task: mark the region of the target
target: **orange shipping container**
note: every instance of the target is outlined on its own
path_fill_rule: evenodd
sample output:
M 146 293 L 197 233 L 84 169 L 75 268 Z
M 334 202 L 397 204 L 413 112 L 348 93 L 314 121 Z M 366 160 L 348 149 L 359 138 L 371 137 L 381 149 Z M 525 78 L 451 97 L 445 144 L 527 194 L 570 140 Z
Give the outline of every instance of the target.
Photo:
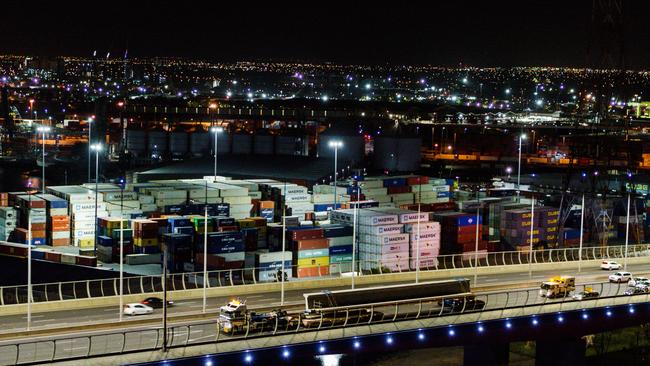
M 51 216 L 49 217 L 49 221 L 52 223 L 69 223 L 69 216 L 65 215 L 59 215 L 55 216 Z
M 66 246 L 70 245 L 70 239 L 68 238 L 64 238 L 60 239 L 52 239 L 50 240 L 51 246 Z
M 70 230 L 70 224 L 68 223 L 56 223 L 51 225 L 51 230 L 54 231 L 66 231 Z
M 324 249 L 329 247 L 328 239 L 324 238 L 318 239 L 311 239 L 299 240 L 295 242 L 295 250 L 303 250 L 320 249 Z
M 260 201 L 260 208 L 269 209 L 273 209 L 274 207 L 274 201 Z
M 329 275 L 329 266 L 316 266 L 312 267 L 303 267 L 297 268 L 296 273 L 296 278 L 316 277 Z

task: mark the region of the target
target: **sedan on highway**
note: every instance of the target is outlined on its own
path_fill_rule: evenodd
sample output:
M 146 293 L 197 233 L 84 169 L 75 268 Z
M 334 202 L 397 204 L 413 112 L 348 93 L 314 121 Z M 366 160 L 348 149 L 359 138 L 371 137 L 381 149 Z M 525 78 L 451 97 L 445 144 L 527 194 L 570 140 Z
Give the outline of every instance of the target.
M 633 287 L 627 288 L 624 292 L 624 294 L 629 296 L 634 295 L 644 294 L 648 292 L 648 288 L 644 286 L 635 286 L 637 287 Z
M 632 277 L 628 283 L 629 286 L 634 287 L 638 285 L 649 285 L 650 283 L 650 279 L 649 279 L 645 277 Z
M 149 306 L 155 309 L 158 309 L 163 307 L 163 300 L 159 298 L 155 297 L 150 297 L 145 299 L 140 303 Z M 167 301 L 167 306 L 173 306 L 174 302 L 170 300 Z
M 147 305 L 142 304 L 138 303 L 132 303 L 124 305 L 123 313 L 126 315 L 134 316 L 135 315 L 139 315 L 152 314 L 154 310 L 153 308 Z
M 632 278 L 632 274 L 630 272 L 620 271 L 622 272 L 617 272 L 609 276 L 609 282 L 618 283 L 624 283 L 628 282 Z
M 593 291 L 584 291 L 580 292 L 577 292 L 571 297 L 575 300 L 584 300 L 591 299 L 599 297 L 599 292 Z
M 600 266 L 601 269 L 606 270 L 619 270 L 623 267 L 620 264 L 614 261 L 603 261 Z

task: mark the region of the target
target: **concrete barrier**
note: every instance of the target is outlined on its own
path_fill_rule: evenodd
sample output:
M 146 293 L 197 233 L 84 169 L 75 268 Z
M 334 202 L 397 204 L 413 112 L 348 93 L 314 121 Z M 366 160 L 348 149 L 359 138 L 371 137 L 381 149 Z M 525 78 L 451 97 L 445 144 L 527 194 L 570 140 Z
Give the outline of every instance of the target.
M 480 276 L 487 275 L 517 273 L 527 272 L 529 268 L 528 264 L 520 265 L 486 266 L 475 269 L 471 268 L 440 270 L 432 270 L 420 271 L 419 280 L 435 280 L 460 277 L 472 278 L 476 272 Z M 119 305 L 119 295 L 93 298 L 32 303 L 32 313 L 94 308 L 92 307 L 107 307 Z M 249 294 L 276 293 L 281 291 L 281 284 L 277 282 L 263 283 L 210 288 L 206 291 L 208 297 L 244 296 Z M 298 290 L 306 290 L 315 291 L 322 289 L 351 286 L 351 277 L 340 277 L 338 278 L 327 278 L 310 281 L 289 281 L 285 283 L 285 291 Z M 370 285 L 386 283 L 415 281 L 416 272 L 408 272 L 368 275 L 362 275 L 355 278 L 355 285 Z M 548 271 L 555 270 L 559 272 L 578 269 L 578 261 L 543 263 L 530 265 L 533 271 Z M 168 299 L 176 301 L 190 299 L 203 298 L 203 289 L 168 291 Z M 26 304 L 0 306 L 0 316 L 25 314 L 27 309 Z M 124 295 L 124 303 L 138 302 L 149 296 L 163 297 L 161 292 L 136 295 Z M 645 264 L 650 263 L 650 257 L 630 257 L 627 264 Z M 598 268 L 602 260 L 584 260 L 581 268 Z

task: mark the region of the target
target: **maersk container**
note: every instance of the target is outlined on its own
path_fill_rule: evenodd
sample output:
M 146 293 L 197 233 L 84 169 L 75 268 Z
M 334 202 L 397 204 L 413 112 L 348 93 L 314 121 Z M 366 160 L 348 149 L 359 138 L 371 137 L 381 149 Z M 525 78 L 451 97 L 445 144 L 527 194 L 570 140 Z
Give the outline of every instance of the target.
M 142 130 L 128 129 L 126 139 L 126 147 L 127 151 L 136 156 L 144 156 L 146 149 L 146 132 Z
M 250 134 L 233 134 L 232 149 L 232 154 L 251 154 L 253 146 L 253 136 Z

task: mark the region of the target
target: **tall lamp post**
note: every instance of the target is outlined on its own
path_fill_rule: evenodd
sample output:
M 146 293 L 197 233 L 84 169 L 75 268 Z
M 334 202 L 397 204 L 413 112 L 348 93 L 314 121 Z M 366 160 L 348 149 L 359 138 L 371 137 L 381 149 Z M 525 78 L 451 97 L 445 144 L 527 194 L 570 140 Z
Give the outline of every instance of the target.
M 123 199 L 125 184 L 124 178 L 120 178 L 119 183 L 121 192 L 120 195 L 120 241 L 119 274 L 119 280 L 120 284 L 119 289 L 119 310 L 120 308 L 119 316 L 119 320 L 122 321 L 123 315 L 123 270 L 124 248 L 123 231 L 124 229 L 123 225 L 124 221 L 123 212 Z
M 41 126 L 37 128 L 37 131 L 42 134 L 42 176 L 41 189 L 41 193 L 45 194 L 45 141 L 45 137 L 46 133 L 50 132 L 51 128 L 47 126 Z
M 94 242 L 94 253 L 96 256 L 97 252 L 98 228 L 97 218 L 98 212 L 98 190 L 99 158 L 99 154 L 102 149 L 102 144 L 98 143 L 91 145 L 91 150 L 95 151 L 95 183 L 95 203 L 94 208 L 95 214 L 94 216 L 95 222 L 94 226 L 95 230 L 94 237 L 95 235 Z
M 627 270 L 628 255 L 629 235 L 630 216 L 631 194 L 630 189 L 632 188 L 632 184 L 628 184 L 628 188 L 627 191 L 628 195 L 627 200 L 627 212 L 625 241 L 624 264 L 624 270 Z M 632 173 L 628 172 L 627 176 L 630 180 L 632 176 Z
M 92 125 L 94 119 L 91 115 L 91 117 L 89 117 L 87 121 L 88 125 L 88 167 L 87 182 L 90 182 L 91 170 L 91 162 L 92 146 L 93 144 L 91 143 L 92 139 L 91 135 Z
M 526 135 L 522 133 L 519 137 L 518 161 L 517 180 L 517 194 L 518 200 L 519 202 L 520 191 L 520 187 L 521 167 L 522 147 L 522 141 L 526 139 Z
M 32 263 L 32 226 L 31 222 L 32 218 L 32 215 L 28 215 L 28 236 L 27 240 L 28 254 L 27 262 L 28 266 L 27 271 L 27 322 L 27 330 L 29 331 L 31 328 L 31 314 L 32 292 L 32 271 L 31 267 Z M 31 207 L 32 183 L 30 179 L 27 184 L 28 188 L 29 206 L 31 210 Z
M 343 146 L 343 142 L 339 140 L 333 140 L 329 142 L 329 147 L 333 148 L 334 150 L 334 208 L 332 209 L 336 210 L 337 208 L 337 180 L 338 170 L 337 166 L 338 154 L 338 149 L 342 147 Z
M 211 129 L 210 129 L 214 134 L 214 173 L 213 182 L 216 182 L 217 178 L 217 164 L 218 144 L 218 134 L 224 131 L 222 127 L 211 127 Z
M 586 177 L 586 173 L 583 172 L 581 175 L 581 185 L 583 188 L 581 204 L 581 215 L 580 228 L 580 232 L 579 251 L 578 272 L 581 272 L 582 258 L 583 241 L 584 229 L 584 222 L 585 202 L 584 179 Z

